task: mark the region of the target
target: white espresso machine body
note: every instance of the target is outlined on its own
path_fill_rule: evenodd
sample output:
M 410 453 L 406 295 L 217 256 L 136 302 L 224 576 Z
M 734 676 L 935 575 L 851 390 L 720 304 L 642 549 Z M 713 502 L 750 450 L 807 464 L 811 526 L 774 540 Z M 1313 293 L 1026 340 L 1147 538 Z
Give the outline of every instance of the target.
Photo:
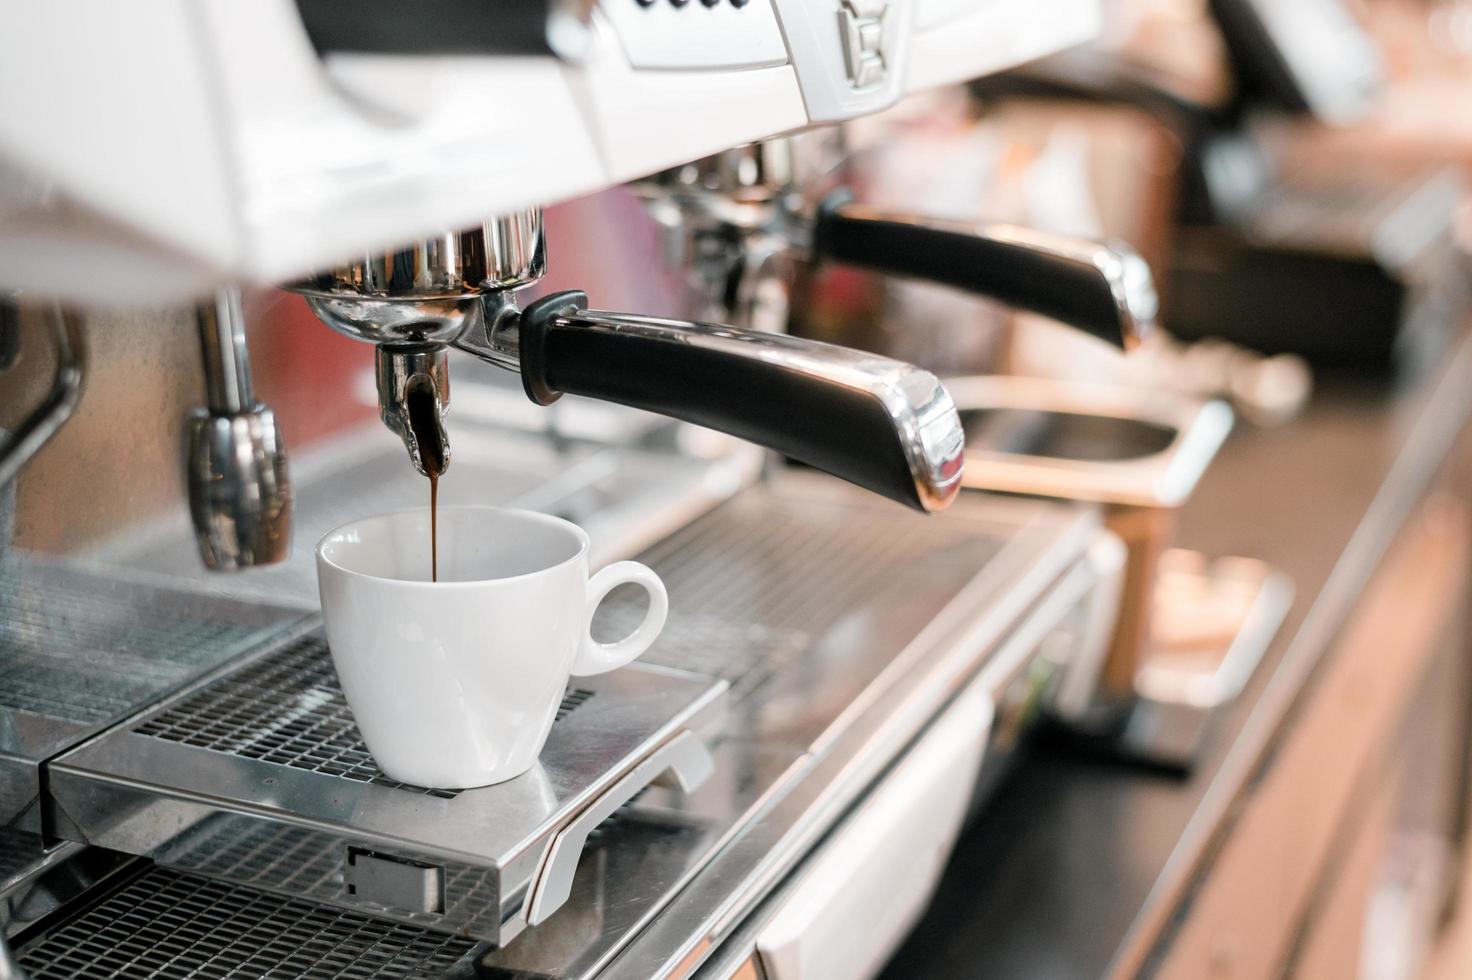
M 672 0 L 600 0 L 561 46 L 574 57 L 406 51 L 319 50 L 294 0 L 152 0 L 120 6 L 96 0 L 72 0 L 10 10 L 0 42 L 0 89 L 13 95 L 0 110 L 0 286 L 97 305 L 150 304 L 194 298 L 223 283 L 278 283 L 358 254 L 607 187 L 738 144 L 874 112 L 916 90 L 986 74 L 1086 39 L 1099 29 L 1098 0 L 1058 0 L 1045 6 L 1020 0 L 748 0 L 675 4 Z

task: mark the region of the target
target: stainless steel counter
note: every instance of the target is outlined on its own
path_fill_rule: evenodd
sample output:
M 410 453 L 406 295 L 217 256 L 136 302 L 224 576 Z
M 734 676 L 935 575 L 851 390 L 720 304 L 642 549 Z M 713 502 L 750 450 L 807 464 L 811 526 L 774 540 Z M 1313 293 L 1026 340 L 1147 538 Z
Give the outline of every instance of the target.
M 347 944 L 362 955 L 343 976 L 378 960 L 379 944 L 414 940 L 414 961 L 435 965 L 443 954 L 484 976 L 626 977 L 681 976 L 728 938 L 804 856 L 965 691 L 984 690 L 988 720 L 972 735 L 977 759 L 945 775 L 962 789 L 953 826 L 958 828 L 996 701 L 995 756 L 1006 757 L 1078 638 L 1072 624 L 1103 574 L 1086 558 L 1099 526 L 1090 511 L 1034 501 L 965 500 L 944 517 L 926 518 L 871 500 L 815 474 L 785 473 L 740 492 L 640 554 L 670 584 L 672 619 L 646 664 L 583 684 L 555 727 L 541 761 L 525 778 L 474 791 L 423 791 L 382 778 L 362 745 L 311 622 L 231 662 L 88 742 L 46 762 L 43 829 L 57 837 L 153 859 L 124 870 L 129 901 L 157 891 L 173 913 L 156 940 L 86 942 L 82 937 L 114 922 L 120 905 L 95 893 L 17 937 L 19 959 L 36 976 L 127 976 L 166 961 L 179 969 L 228 969 L 248 943 L 296 916 L 317 950 Z M 300 530 L 323 523 L 375 470 L 360 461 L 303 487 Z M 710 777 L 643 789 L 667 766 L 664 752 L 696 738 L 715 755 Z M 189 575 L 188 549 L 159 533 L 135 559 L 155 579 Z M 291 562 L 254 579 L 262 594 L 300 602 L 312 551 L 304 547 Z M 640 611 L 616 595 L 601 609 L 595 635 Z M 470 941 L 448 950 L 423 938 L 437 929 Z M 628 700 L 605 685 L 642 684 L 653 697 Z M 299 975 L 330 975 L 326 958 Z M 186 965 L 174 958 L 181 942 L 192 951 Z M 618 715 L 637 723 L 619 736 Z M 212 917 L 221 902 L 238 913 Z
M 1351 381 L 1325 382 L 1306 416 L 1282 429 L 1238 431 L 1183 512 L 1180 543 L 1212 553 L 1251 555 L 1268 561 L 1294 578 L 1296 600 L 1262 667 L 1242 695 L 1218 718 L 1197 767 L 1186 777 L 1131 768 L 1045 744 L 1016 772 L 964 838 L 928 914 L 883 975 L 892 980 L 937 977 L 1078 978 L 1136 974 L 1183 908 L 1182 897 L 1209 865 L 1213 847 L 1230 828 L 1232 809 L 1315 677 L 1327 650 L 1388 546 L 1456 445 L 1472 408 L 1472 339 L 1464 334 L 1434 366 L 1389 388 Z

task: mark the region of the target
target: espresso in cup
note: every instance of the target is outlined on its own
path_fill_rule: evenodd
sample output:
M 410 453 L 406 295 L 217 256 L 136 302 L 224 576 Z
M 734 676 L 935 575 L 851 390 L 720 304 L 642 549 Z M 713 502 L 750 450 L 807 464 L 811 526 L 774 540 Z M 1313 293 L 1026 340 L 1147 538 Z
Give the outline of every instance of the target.
M 425 553 L 432 517 L 426 510 L 394 513 L 354 521 L 326 534 L 317 547 L 319 585 L 328 641 L 340 682 L 367 747 L 385 776 L 426 788 L 466 788 L 502 782 L 532 767 L 544 744 L 570 677 L 594 675 L 625 665 L 647 651 L 663 627 L 669 606 L 665 587 L 654 571 L 636 562 L 617 562 L 589 576 L 589 536 L 573 523 L 542 514 L 496 507 L 439 507 L 437 557 Z M 635 584 L 649 593 L 649 609 L 629 637 L 601 644 L 589 633 L 593 614 L 607 593 L 622 584 Z

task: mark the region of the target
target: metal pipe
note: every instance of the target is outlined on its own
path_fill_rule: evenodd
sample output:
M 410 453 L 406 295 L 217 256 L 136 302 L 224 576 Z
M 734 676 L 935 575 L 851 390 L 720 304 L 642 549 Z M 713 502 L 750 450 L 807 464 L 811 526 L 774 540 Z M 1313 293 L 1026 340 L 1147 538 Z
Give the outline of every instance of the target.
M 254 398 L 240 294 L 228 288 L 195 308 L 208 407 L 194 411 L 186 422 L 188 437 L 186 468 L 191 515 L 202 560 L 210 570 L 231 571 L 281 562 L 289 555 L 292 503 L 285 446 L 273 412 Z
M 50 389 L 44 400 L 9 434 L 0 439 L 0 486 L 7 485 L 56 433 L 74 413 L 83 393 L 86 357 L 85 336 L 80 317 L 62 310 L 59 304 L 52 304 L 48 313 L 56 361 L 55 371 Z
M 214 415 L 232 415 L 249 410 L 255 405 L 240 293 L 235 289 L 224 289 L 217 292 L 212 302 L 199 304 L 195 310 L 203 362 L 207 406 Z

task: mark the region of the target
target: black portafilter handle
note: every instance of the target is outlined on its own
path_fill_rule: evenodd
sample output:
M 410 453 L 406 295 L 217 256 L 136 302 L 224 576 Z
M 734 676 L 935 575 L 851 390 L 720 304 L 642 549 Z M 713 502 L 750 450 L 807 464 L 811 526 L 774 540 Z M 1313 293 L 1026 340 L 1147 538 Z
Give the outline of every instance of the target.
M 971 225 L 886 212 L 854 203 L 844 191 L 828 200 L 820 210 L 813 239 L 816 257 L 950 286 L 1049 317 L 1124 349 L 1133 348 L 1153 326 L 1158 303 L 1148 266 L 1130 246 L 1068 237 L 1007 225 Z
M 532 400 L 545 406 L 565 392 L 610 401 L 708 427 L 754 442 L 925 513 L 945 508 L 960 490 L 964 441 L 960 419 L 948 393 L 935 376 L 906 363 L 814 341 L 715 324 L 588 310 L 585 293 L 572 291 L 550 295 L 527 307 L 518 320 L 520 366 L 525 388 Z

